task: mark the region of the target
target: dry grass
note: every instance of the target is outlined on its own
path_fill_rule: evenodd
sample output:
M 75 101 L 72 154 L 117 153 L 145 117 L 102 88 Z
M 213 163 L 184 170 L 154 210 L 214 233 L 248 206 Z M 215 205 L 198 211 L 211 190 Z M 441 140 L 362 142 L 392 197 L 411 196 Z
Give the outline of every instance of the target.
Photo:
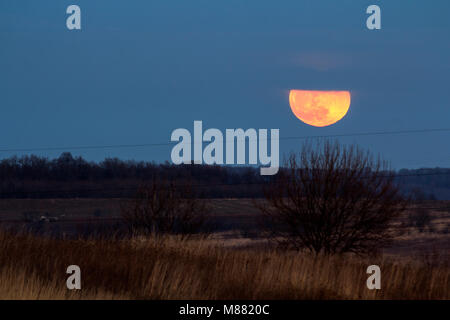
M 113 294 L 99 290 L 92 290 L 88 292 L 72 291 L 67 290 L 64 286 L 61 286 L 61 282 L 56 280 L 45 281 L 39 277 L 39 275 L 32 273 L 26 273 L 22 271 L 9 268 L 3 268 L 0 273 L 0 298 L 4 300 L 31 300 L 72 299 L 88 299 L 92 300 L 99 299 L 106 299 L 110 300 L 115 299 L 125 299 L 128 297 Z
M 220 247 L 207 240 L 183 240 L 171 237 L 159 239 L 105 240 L 62 240 L 4 233 L 0 233 L 0 299 L 7 299 L 449 299 L 450 278 L 448 265 L 431 264 L 421 264 L 415 261 L 399 262 L 377 258 L 367 260 L 349 256 L 315 257 L 304 253 L 276 252 L 269 249 L 248 249 L 242 250 Z M 67 290 L 65 286 L 67 277 L 65 270 L 71 264 L 80 265 L 82 272 L 82 290 L 76 292 Z M 382 290 L 368 290 L 366 286 L 367 275 L 365 271 L 369 264 L 379 264 L 382 271 Z

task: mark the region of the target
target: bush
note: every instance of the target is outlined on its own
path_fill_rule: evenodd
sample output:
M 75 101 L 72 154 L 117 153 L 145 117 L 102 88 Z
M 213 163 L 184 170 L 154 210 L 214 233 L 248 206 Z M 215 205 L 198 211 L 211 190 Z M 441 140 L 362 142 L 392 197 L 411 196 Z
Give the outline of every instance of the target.
M 281 170 L 277 177 L 265 190 L 266 203 L 258 206 L 264 215 L 269 236 L 281 245 L 299 250 L 304 248 L 316 253 L 336 253 L 353 252 L 358 254 L 375 253 L 382 247 L 391 243 L 394 236 L 391 226 L 392 221 L 405 209 L 406 203 L 387 168 L 386 162 L 376 160 L 368 153 L 355 146 L 345 147 L 337 143 L 326 142 L 318 145 L 316 149 L 309 143 L 305 144 L 300 155 L 291 154 L 284 170 Z
M 137 192 L 135 197 L 131 202 L 127 202 L 122 208 L 122 216 L 130 231 L 135 234 L 178 234 L 187 235 L 207 231 L 209 219 L 207 213 L 208 208 L 205 202 L 198 199 L 189 186 L 175 186 L 172 182 L 154 179 L 150 185 L 140 187 Z

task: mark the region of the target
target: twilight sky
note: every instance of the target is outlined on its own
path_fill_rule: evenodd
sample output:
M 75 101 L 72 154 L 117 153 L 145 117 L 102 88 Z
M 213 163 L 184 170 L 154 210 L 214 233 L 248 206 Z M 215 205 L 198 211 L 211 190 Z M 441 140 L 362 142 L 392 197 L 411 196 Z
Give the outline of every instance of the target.
M 180 0 L 174 1 L 124 0 L 1 0 L 0 8 L 0 150 L 51 147 L 159 143 L 168 142 L 173 129 L 186 128 L 193 131 L 193 120 L 202 120 L 204 128 L 245 128 L 280 128 L 280 137 L 327 135 L 380 131 L 450 128 L 450 2 L 446 0 L 371 1 L 359 0 L 274 1 L 260 0 Z M 343 143 L 357 143 L 390 160 L 394 168 L 450 167 L 450 130 L 449 132 L 349 137 L 339 138 Z M 350 109 L 344 120 L 325 128 L 311 127 L 299 121 L 289 109 L 288 89 L 349 90 L 353 96 Z M 159 161 L 170 160 L 171 145 L 150 147 L 67 150 L 92 160 L 100 160 L 106 157 Z M 366 28 L 366 7 L 377 3 L 382 9 L 382 30 L 372 32 Z M 66 8 L 71 4 L 80 5 L 82 12 L 82 31 L 69 31 L 66 27 Z M 66 150 L 38 151 L 0 151 L 0 158 L 31 153 L 53 157 Z M 281 154 L 299 148 L 300 140 L 280 140 Z

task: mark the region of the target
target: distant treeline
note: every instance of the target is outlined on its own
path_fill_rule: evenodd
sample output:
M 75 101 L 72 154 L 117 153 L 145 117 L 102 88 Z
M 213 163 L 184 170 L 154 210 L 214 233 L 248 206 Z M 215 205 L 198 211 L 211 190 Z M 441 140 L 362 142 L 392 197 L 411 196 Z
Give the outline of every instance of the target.
M 149 182 L 154 178 L 171 180 L 179 184 L 189 185 L 199 196 L 211 198 L 230 197 L 251 197 L 260 196 L 265 177 L 259 176 L 259 169 L 254 167 L 229 167 L 214 165 L 175 165 L 168 163 L 158 164 L 151 162 L 125 161 L 115 158 L 110 158 L 100 162 L 93 162 L 87 161 L 81 157 L 73 157 L 70 153 L 64 152 L 59 158 L 51 159 L 35 156 L 11 157 L 0 161 L 0 198 L 72 198 L 76 197 L 91 198 L 104 197 L 108 198 L 129 197 L 134 195 L 138 187 Z
M 133 196 L 139 186 L 156 178 L 161 178 L 170 180 L 180 184 L 190 184 L 196 193 L 203 197 L 213 198 L 248 197 L 261 197 L 264 183 L 269 177 L 260 175 L 257 167 L 230 167 L 214 165 L 175 165 L 168 163 L 158 164 L 151 162 L 125 161 L 115 158 L 97 162 L 87 161 L 81 157 L 74 157 L 68 152 L 55 159 L 50 159 L 33 155 L 20 157 L 11 157 L 0 161 L 0 198 L 72 198 L 76 197 L 91 198 L 104 197 L 108 198 L 127 197 Z M 411 170 L 403 169 L 397 172 L 399 181 L 406 190 L 422 190 L 421 197 L 433 198 L 433 189 L 450 191 L 450 169 L 435 168 Z

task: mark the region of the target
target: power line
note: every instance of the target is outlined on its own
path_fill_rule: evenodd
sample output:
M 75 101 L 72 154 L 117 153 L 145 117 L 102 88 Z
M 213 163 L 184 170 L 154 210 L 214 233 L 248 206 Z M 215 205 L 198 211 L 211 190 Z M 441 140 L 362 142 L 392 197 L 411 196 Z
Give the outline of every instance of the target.
M 346 134 L 324 135 L 309 136 L 299 137 L 284 137 L 283 140 L 296 139 L 314 139 L 329 138 L 338 137 L 361 136 L 384 135 L 408 134 L 424 133 L 443 132 L 449 132 L 450 128 L 439 128 L 437 129 L 423 129 L 411 130 L 389 131 L 368 132 L 356 133 Z
M 72 150 L 106 149 L 135 148 L 167 146 L 178 144 L 178 141 L 174 141 L 172 142 L 151 143 L 135 144 L 119 144 L 83 146 L 46 147 L 28 148 L 12 148 L 0 149 L 0 152 L 22 152 L 45 151 Z M 314 139 L 335 138 L 340 137 L 363 136 L 394 135 L 403 134 L 435 133 L 440 132 L 450 132 L 450 128 L 437 128 L 435 129 L 400 130 L 398 131 L 382 131 L 366 132 L 342 134 L 325 135 L 303 136 L 280 137 L 279 140 L 303 140 Z M 187 141 L 186 144 L 196 144 L 191 142 Z

